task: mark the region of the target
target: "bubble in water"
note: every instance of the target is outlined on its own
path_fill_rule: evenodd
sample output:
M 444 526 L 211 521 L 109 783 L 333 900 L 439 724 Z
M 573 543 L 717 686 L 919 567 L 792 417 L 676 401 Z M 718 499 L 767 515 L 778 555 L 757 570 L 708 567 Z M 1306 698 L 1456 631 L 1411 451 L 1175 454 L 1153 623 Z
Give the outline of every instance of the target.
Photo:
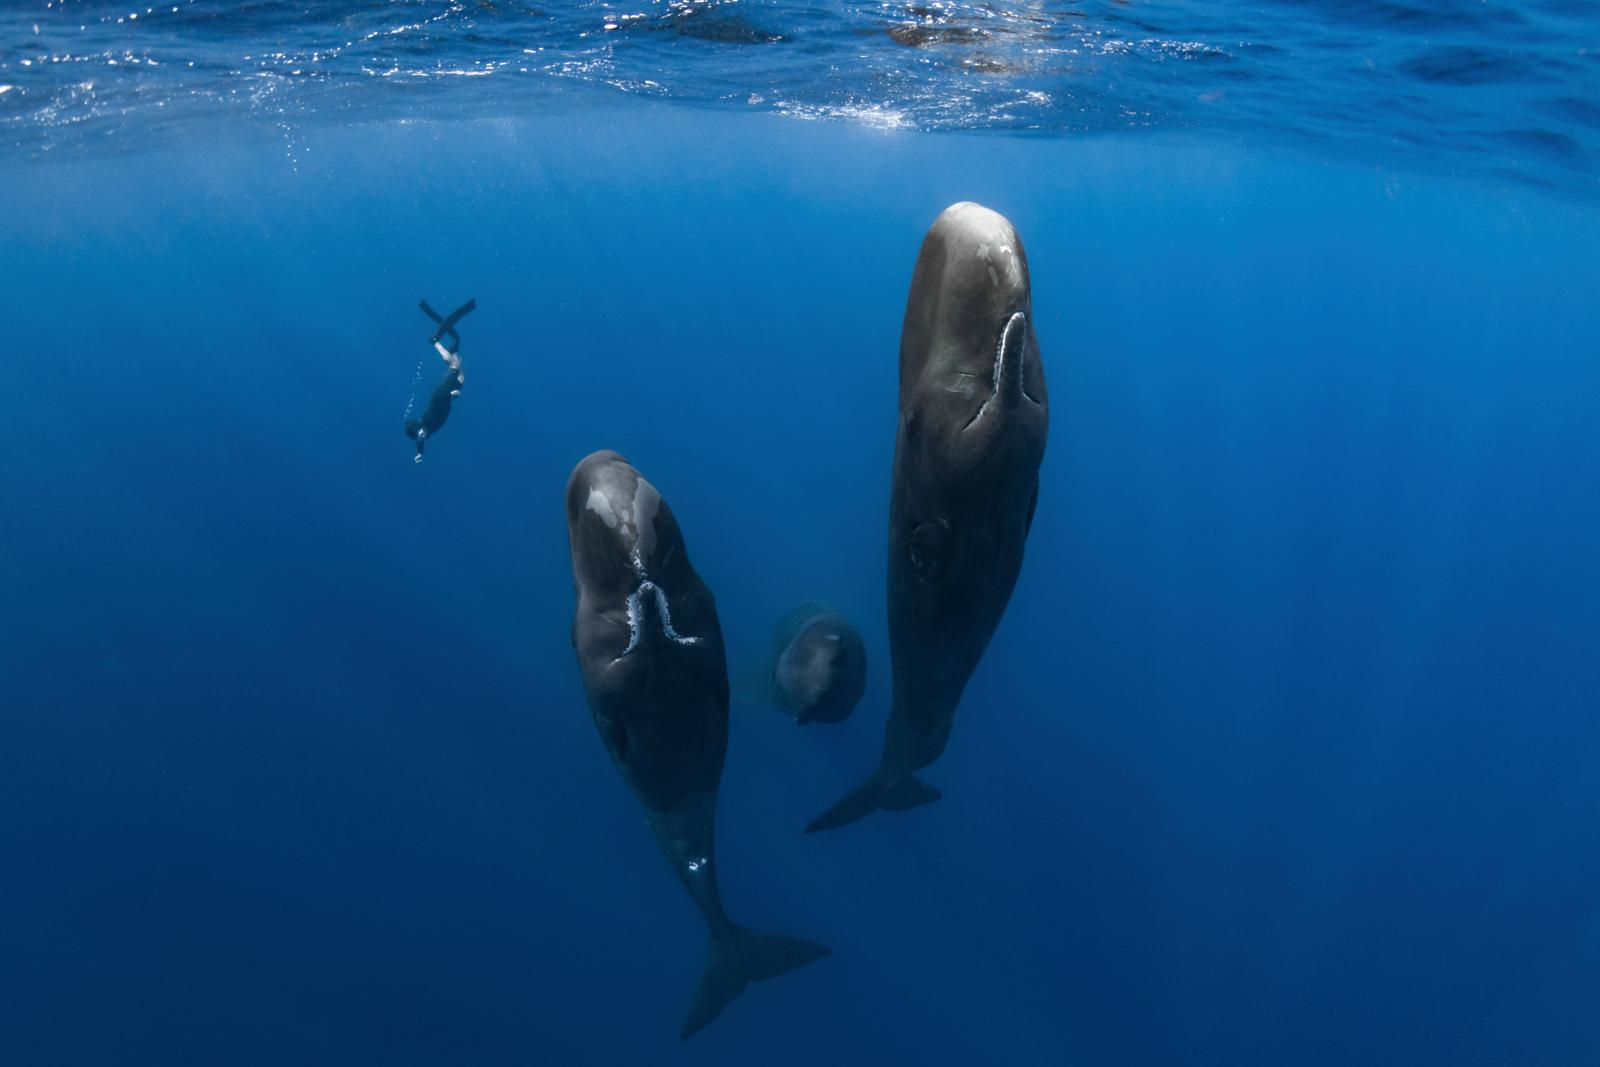
M 423 365 L 423 361 L 419 360 L 414 372 L 410 395 L 405 412 L 404 418 L 409 421 L 413 412 Z

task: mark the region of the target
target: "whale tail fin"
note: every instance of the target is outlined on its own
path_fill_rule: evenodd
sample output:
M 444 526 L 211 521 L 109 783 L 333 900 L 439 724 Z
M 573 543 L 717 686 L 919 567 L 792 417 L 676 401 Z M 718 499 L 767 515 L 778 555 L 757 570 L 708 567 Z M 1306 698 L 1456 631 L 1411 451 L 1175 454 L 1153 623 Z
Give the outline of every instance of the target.
M 859 820 L 877 810 L 903 811 L 938 800 L 942 794 L 913 775 L 907 774 L 889 782 L 881 769 L 862 784 L 816 818 L 806 828 L 807 834 L 837 828 Z
M 831 950 L 824 946 L 804 939 L 755 931 L 731 924 L 726 932 L 713 935 L 708 963 L 683 1024 L 680 1039 L 685 1040 L 715 1019 L 729 1003 L 743 991 L 749 982 L 771 979 L 829 955 Z

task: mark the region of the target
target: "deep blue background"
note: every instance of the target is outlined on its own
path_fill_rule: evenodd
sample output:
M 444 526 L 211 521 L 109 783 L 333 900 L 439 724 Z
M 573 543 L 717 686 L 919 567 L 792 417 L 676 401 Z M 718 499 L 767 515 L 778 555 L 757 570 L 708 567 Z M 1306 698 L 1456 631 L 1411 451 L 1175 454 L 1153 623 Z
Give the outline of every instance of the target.
M 585 1063 L 1593 1064 L 1600 1055 L 1600 500 L 1600 213 L 1537 193 L 1172 139 L 1041 140 L 885 132 L 631 104 L 540 120 L 300 131 L 295 152 L 244 145 L 4 168 L 0 297 L 9 355 L 0 465 L 0 1038 L 17 1064 Z M 799 828 L 873 765 L 887 698 L 882 578 L 899 322 L 916 244 L 938 209 L 971 198 L 1008 213 L 1026 240 L 1054 414 L 1037 519 L 1018 593 L 966 698 L 949 753 L 926 776 L 946 793 L 939 805 L 808 838 Z M 873 660 L 867 699 L 848 725 L 797 730 L 769 709 L 735 706 L 718 847 L 729 909 L 744 922 L 826 941 L 833 958 L 749 992 L 687 1047 L 675 1035 L 703 957 L 704 933 L 592 731 L 567 636 L 572 604 L 560 495 L 570 465 L 594 447 L 617 447 L 663 489 L 719 602 L 737 676 L 757 664 L 776 617 L 811 596 L 832 600 L 861 622 Z M 421 296 L 442 308 L 475 295 L 481 307 L 463 326 L 468 389 L 419 468 L 399 425 L 417 360 L 435 378 Z

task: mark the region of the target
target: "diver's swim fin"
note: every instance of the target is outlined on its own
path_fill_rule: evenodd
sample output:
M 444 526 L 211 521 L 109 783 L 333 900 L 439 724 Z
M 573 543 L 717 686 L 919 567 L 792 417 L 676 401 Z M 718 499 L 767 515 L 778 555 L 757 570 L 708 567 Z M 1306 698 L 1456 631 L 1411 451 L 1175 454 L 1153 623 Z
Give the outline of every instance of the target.
M 476 305 L 475 299 L 471 299 L 440 321 L 439 326 L 434 335 L 433 340 L 435 344 L 443 334 L 449 333 L 459 345 L 459 337 L 454 328 L 457 322 L 475 309 Z
M 902 811 L 940 799 L 942 793 L 911 775 L 905 775 L 886 786 L 880 770 L 811 822 L 805 829 L 809 833 L 837 828 L 859 820 L 877 810 Z
M 817 943 L 784 935 L 760 932 L 733 925 L 728 933 L 713 936 L 710 948 L 710 958 L 683 1024 L 680 1039 L 685 1040 L 713 1020 L 750 982 L 773 978 L 830 955 L 832 951 Z
M 418 303 L 420 308 L 433 322 L 440 325 L 440 330 L 433 335 L 430 343 L 437 343 L 441 336 L 448 335 L 458 349 L 461 341 L 459 335 L 454 329 L 443 326 L 444 318 L 431 308 L 425 299 Z
M 476 302 L 473 298 L 447 316 L 441 316 L 424 300 L 419 301 L 419 307 L 438 327 L 431 339 L 430 343 L 436 343 L 442 338 L 448 335 L 458 348 L 460 344 L 460 337 L 454 327 L 459 320 L 476 308 Z

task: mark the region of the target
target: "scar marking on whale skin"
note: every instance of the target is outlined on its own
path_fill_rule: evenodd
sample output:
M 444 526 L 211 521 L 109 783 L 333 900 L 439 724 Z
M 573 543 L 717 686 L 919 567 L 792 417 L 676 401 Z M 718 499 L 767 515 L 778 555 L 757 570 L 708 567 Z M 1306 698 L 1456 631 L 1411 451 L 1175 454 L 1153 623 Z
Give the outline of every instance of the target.
M 633 500 L 632 515 L 635 526 L 636 548 L 640 560 L 648 559 L 654 551 L 656 544 L 655 518 L 660 507 L 661 496 L 654 486 L 641 476 L 637 483 Z
M 1011 244 L 1003 243 L 992 246 L 987 243 L 982 243 L 977 246 L 975 254 L 983 262 L 992 286 L 1000 289 L 1002 272 L 1009 279 L 1016 271 L 1016 250 Z
M 608 528 L 616 529 L 620 520 L 606 495 L 598 487 L 590 490 L 586 503 L 587 509 L 596 513 L 605 523 Z
M 1000 279 L 990 255 L 990 245 L 981 243 L 977 248 L 976 255 L 983 262 L 989 276 L 991 285 L 997 289 L 1000 285 Z

